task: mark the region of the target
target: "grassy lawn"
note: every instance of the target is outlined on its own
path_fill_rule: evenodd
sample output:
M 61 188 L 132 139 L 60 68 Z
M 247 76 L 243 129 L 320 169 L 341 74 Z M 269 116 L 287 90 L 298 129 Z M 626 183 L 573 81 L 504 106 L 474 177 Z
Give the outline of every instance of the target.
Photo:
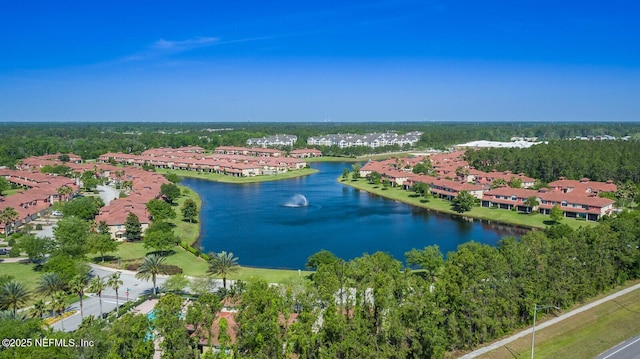
M 247 267 L 242 267 L 239 271 L 229 276 L 229 279 L 241 280 L 248 281 L 246 280 L 262 279 L 270 283 L 282 283 L 293 277 L 300 276 L 307 276 L 313 272 L 308 271 L 304 271 L 276 269 L 270 269 Z
M 625 340 L 640 334 L 640 291 L 636 290 L 614 300 L 602 304 L 592 309 L 574 316 L 552 326 L 535 332 L 535 358 L 592 358 Z M 507 345 L 513 351 L 518 353 L 520 358 L 529 358 L 531 353 L 531 336 L 529 335 Z M 510 359 L 514 356 L 504 347 L 479 357 L 486 359 Z
M 309 175 L 318 172 L 318 170 L 307 168 L 303 169 L 295 170 L 280 174 L 249 177 L 236 177 L 227 175 L 204 172 L 191 171 L 185 170 L 155 169 L 159 173 L 174 173 L 179 176 L 202 179 L 218 182 L 227 183 L 235 183 L 239 184 L 244 183 L 254 183 L 271 181 L 289 179 Z
M 171 254 L 166 258 L 165 263 L 180 266 L 185 274 L 189 276 L 200 277 L 204 277 L 208 275 L 206 272 L 208 265 L 204 259 L 197 257 L 180 247 L 176 246 Z M 247 280 L 261 278 L 271 283 L 280 283 L 293 276 L 298 275 L 298 271 L 294 270 L 265 269 L 261 268 L 245 267 L 241 267 L 239 271 L 229 276 L 229 279 Z M 143 247 L 143 242 L 125 242 L 120 245 L 119 250 L 120 254 L 121 268 L 124 269 L 127 263 L 132 263 L 140 261 L 149 251 Z M 117 267 L 117 258 L 110 257 L 105 264 L 113 267 Z M 301 275 L 305 276 L 312 272 L 302 271 Z M 95 261 L 99 263 L 99 258 Z
M 20 282 L 24 284 L 29 290 L 33 290 L 36 286 L 37 282 L 43 273 L 34 270 L 35 265 L 30 263 L 0 263 L 0 275 L 9 275 Z
M 181 190 L 182 196 L 177 199 L 177 206 L 174 207 L 177 217 L 171 221 L 175 226 L 174 231 L 180 240 L 185 242 L 191 246 L 198 238 L 200 233 L 200 226 L 199 222 L 194 223 L 190 223 L 186 221 L 183 221 L 183 218 L 181 209 L 185 201 L 188 199 L 195 201 L 198 209 L 198 213 L 200 212 L 202 201 L 199 195 L 194 191 L 184 186 L 178 186 Z
M 184 274 L 191 276 L 206 276 L 207 262 L 197 257 L 178 246 L 175 246 L 172 251 L 168 252 L 168 255 L 164 263 L 179 266 L 183 269 Z M 139 262 L 148 254 L 154 252 L 152 249 L 145 249 L 142 241 L 138 242 L 124 242 L 119 247 L 120 265 L 120 269 L 126 269 L 126 265 Z M 101 263 L 99 257 L 94 257 L 94 262 L 101 265 L 105 265 L 117 268 L 118 264 L 117 254 L 107 257 L 105 263 Z
M 375 186 L 368 183 L 366 179 L 360 179 L 356 181 L 349 179 L 343 181 L 339 178 L 340 183 L 391 199 L 440 212 L 461 215 L 468 217 L 533 228 L 545 228 L 553 223 L 547 215 L 535 214 L 527 214 L 501 209 L 496 209 L 480 207 L 474 207 L 471 211 L 460 214 L 454 211 L 451 207 L 451 202 L 446 200 L 430 197 L 415 197 L 415 193 L 404 190 L 398 187 L 393 187 L 386 189 L 381 186 Z M 582 226 L 593 226 L 597 222 L 590 222 L 567 218 L 564 218 L 561 223 L 566 224 L 573 228 L 578 228 Z

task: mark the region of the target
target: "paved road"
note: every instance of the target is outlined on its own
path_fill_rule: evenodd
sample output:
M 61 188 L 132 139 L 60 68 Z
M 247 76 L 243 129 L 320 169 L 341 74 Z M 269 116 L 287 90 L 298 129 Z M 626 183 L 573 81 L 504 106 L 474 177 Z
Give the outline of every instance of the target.
M 42 230 L 34 230 L 30 233 L 34 233 L 37 237 L 42 238 L 47 237 L 52 238 L 54 237 L 53 232 L 54 227 L 56 226 L 57 222 L 61 217 L 46 216 L 46 217 L 38 219 L 38 220 L 33 222 L 35 227 L 35 224 L 42 224 L 43 228 Z
M 102 185 L 98 185 L 97 188 L 99 192 L 100 197 L 107 206 L 112 200 L 118 198 L 119 194 L 119 193 L 114 187 L 110 186 Z
M 640 284 L 632 286 L 596 301 L 566 313 L 540 324 L 536 324 L 536 332 L 547 327 L 555 324 L 563 320 L 571 317 L 575 315 L 593 308 L 605 302 L 612 300 L 635 290 L 640 289 Z M 460 359 L 468 359 L 475 358 L 481 355 L 499 348 L 511 342 L 528 335 L 531 335 L 531 329 L 526 329 L 514 335 L 472 352 L 460 357 Z M 635 357 L 628 357 L 631 358 L 640 358 L 640 351 Z
M 135 278 L 135 272 L 127 271 L 120 271 L 122 280 L 124 284 L 119 288 L 119 302 L 121 306 L 127 299 L 125 293 L 127 288 L 131 289 L 129 293 L 129 301 L 136 300 L 140 295 L 152 292 L 152 281 L 146 282 Z M 63 326 L 65 331 L 72 331 L 78 328 L 81 322 L 79 301 L 67 307 L 67 311 L 76 309 L 77 313 L 64 319 L 63 324 L 59 321 L 52 326 L 56 330 L 62 330 Z M 92 297 L 83 300 L 83 313 L 84 317 L 91 315 L 99 317 L 100 313 L 99 296 L 92 294 L 87 294 Z M 115 290 L 108 288 L 102 293 L 102 307 L 104 314 L 116 309 L 116 299 Z M 92 265 L 92 274 L 106 279 L 117 270 L 108 268 Z M 158 276 L 156 285 L 160 286 L 164 283 L 166 276 Z
M 640 336 L 637 336 L 622 343 L 598 356 L 597 359 L 635 359 L 640 358 Z

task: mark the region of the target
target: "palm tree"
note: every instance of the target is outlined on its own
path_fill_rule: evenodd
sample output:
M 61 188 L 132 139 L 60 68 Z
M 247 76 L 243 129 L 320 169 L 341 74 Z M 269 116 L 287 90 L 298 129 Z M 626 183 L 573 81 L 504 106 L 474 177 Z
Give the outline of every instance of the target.
M 219 253 L 210 253 L 209 267 L 207 272 L 213 275 L 220 276 L 223 278 L 223 286 L 226 290 L 226 278 L 228 274 L 235 272 L 239 270 L 239 266 L 237 262 L 238 258 L 233 256 L 232 252 L 227 253 L 226 251 L 223 251 Z
M 143 261 L 138 269 L 138 273 L 136 274 L 136 278 L 142 279 L 147 281 L 150 279 L 152 280 L 154 288 L 154 295 L 158 294 L 157 293 L 156 279 L 158 274 L 167 274 L 166 270 L 162 264 L 166 258 L 157 254 L 153 254 L 144 257 Z
M 70 289 L 73 293 L 78 295 L 80 304 L 81 319 L 83 319 L 83 298 L 87 284 L 87 277 L 82 275 L 77 275 L 70 281 Z
M 52 296 L 61 291 L 66 291 L 67 284 L 64 280 L 59 274 L 52 272 L 48 272 L 43 275 L 38 282 L 37 287 L 34 289 L 37 293 L 44 297 Z
M 24 312 L 15 312 L 8 310 L 4 310 L 0 311 L 0 321 L 11 320 L 20 321 L 25 322 L 28 318 L 25 314 Z
M 61 202 L 64 201 L 65 198 L 66 200 L 66 196 L 72 193 L 73 193 L 73 189 L 70 187 L 66 185 L 56 189 L 56 191 L 59 196 Z
M 17 309 L 25 304 L 29 300 L 30 294 L 29 292 L 23 284 L 15 280 L 11 280 L 3 285 L 0 289 L 0 308 L 12 310 L 15 315 Z
M 29 312 L 32 318 L 42 318 L 47 309 L 46 308 L 46 303 L 41 299 L 36 302 L 33 305 Z
M 119 301 L 118 290 L 121 285 L 123 285 L 123 281 L 120 278 L 121 273 L 119 272 L 115 272 L 108 278 L 107 282 L 107 286 L 114 289 L 116 293 L 116 314 L 118 318 L 119 316 Z
M 13 224 L 16 221 L 20 218 L 20 214 L 12 207 L 6 207 L 0 214 L 0 223 L 6 224 L 4 230 L 5 234 L 5 238 L 8 237 L 8 231 L 9 225 Z
M 52 300 L 49 304 L 52 311 L 59 316 L 62 316 L 66 308 L 65 297 L 65 293 L 61 291 L 59 291 L 53 295 Z M 64 326 L 63 321 L 64 317 L 60 319 L 62 329 L 64 332 Z
M 102 318 L 103 313 L 102 308 L 102 304 L 101 295 L 105 288 L 106 290 L 106 283 L 103 278 L 99 277 L 94 277 L 91 281 L 89 285 L 89 290 L 94 293 L 98 294 L 99 298 L 100 312 L 100 318 Z

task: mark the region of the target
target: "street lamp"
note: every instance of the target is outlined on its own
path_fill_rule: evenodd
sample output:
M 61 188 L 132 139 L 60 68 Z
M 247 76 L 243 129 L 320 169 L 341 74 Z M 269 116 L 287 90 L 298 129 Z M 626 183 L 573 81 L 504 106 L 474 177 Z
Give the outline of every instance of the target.
M 536 315 L 537 309 L 544 309 L 553 308 L 557 310 L 560 310 L 560 308 L 556 306 L 550 305 L 540 305 L 534 304 L 534 315 L 533 319 L 532 338 L 531 355 L 531 359 L 534 359 L 534 355 L 535 329 Z

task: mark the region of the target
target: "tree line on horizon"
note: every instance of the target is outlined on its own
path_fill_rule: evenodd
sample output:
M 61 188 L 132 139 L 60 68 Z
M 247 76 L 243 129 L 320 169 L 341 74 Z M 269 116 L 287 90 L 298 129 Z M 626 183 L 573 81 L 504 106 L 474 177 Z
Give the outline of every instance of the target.
M 418 148 L 437 148 L 442 149 L 455 144 L 482 139 L 488 140 L 509 141 L 512 136 L 536 137 L 542 140 L 564 139 L 578 136 L 601 135 L 621 136 L 630 135 L 633 140 L 640 139 L 640 123 L 612 123 L 608 124 L 594 123 L 446 123 L 400 122 L 300 123 L 81 123 L 0 123 L 0 130 L 3 134 L 3 140 L 0 144 L 0 165 L 11 166 L 22 158 L 47 154 L 74 152 L 84 159 L 95 159 L 100 155 L 107 152 L 139 153 L 149 148 L 191 146 L 200 146 L 210 151 L 221 145 L 244 146 L 247 139 L 285 133 L 298 136 L 298 140 L 294 148 L 304 148 L 308 137 L 326 134 L 339 133 L 396 132 L 423 131 Z M 338 156 L 351 156 L 376 152 L 368 148 L 351 148 L 343 149 L 328 147 L 324 149 Z

